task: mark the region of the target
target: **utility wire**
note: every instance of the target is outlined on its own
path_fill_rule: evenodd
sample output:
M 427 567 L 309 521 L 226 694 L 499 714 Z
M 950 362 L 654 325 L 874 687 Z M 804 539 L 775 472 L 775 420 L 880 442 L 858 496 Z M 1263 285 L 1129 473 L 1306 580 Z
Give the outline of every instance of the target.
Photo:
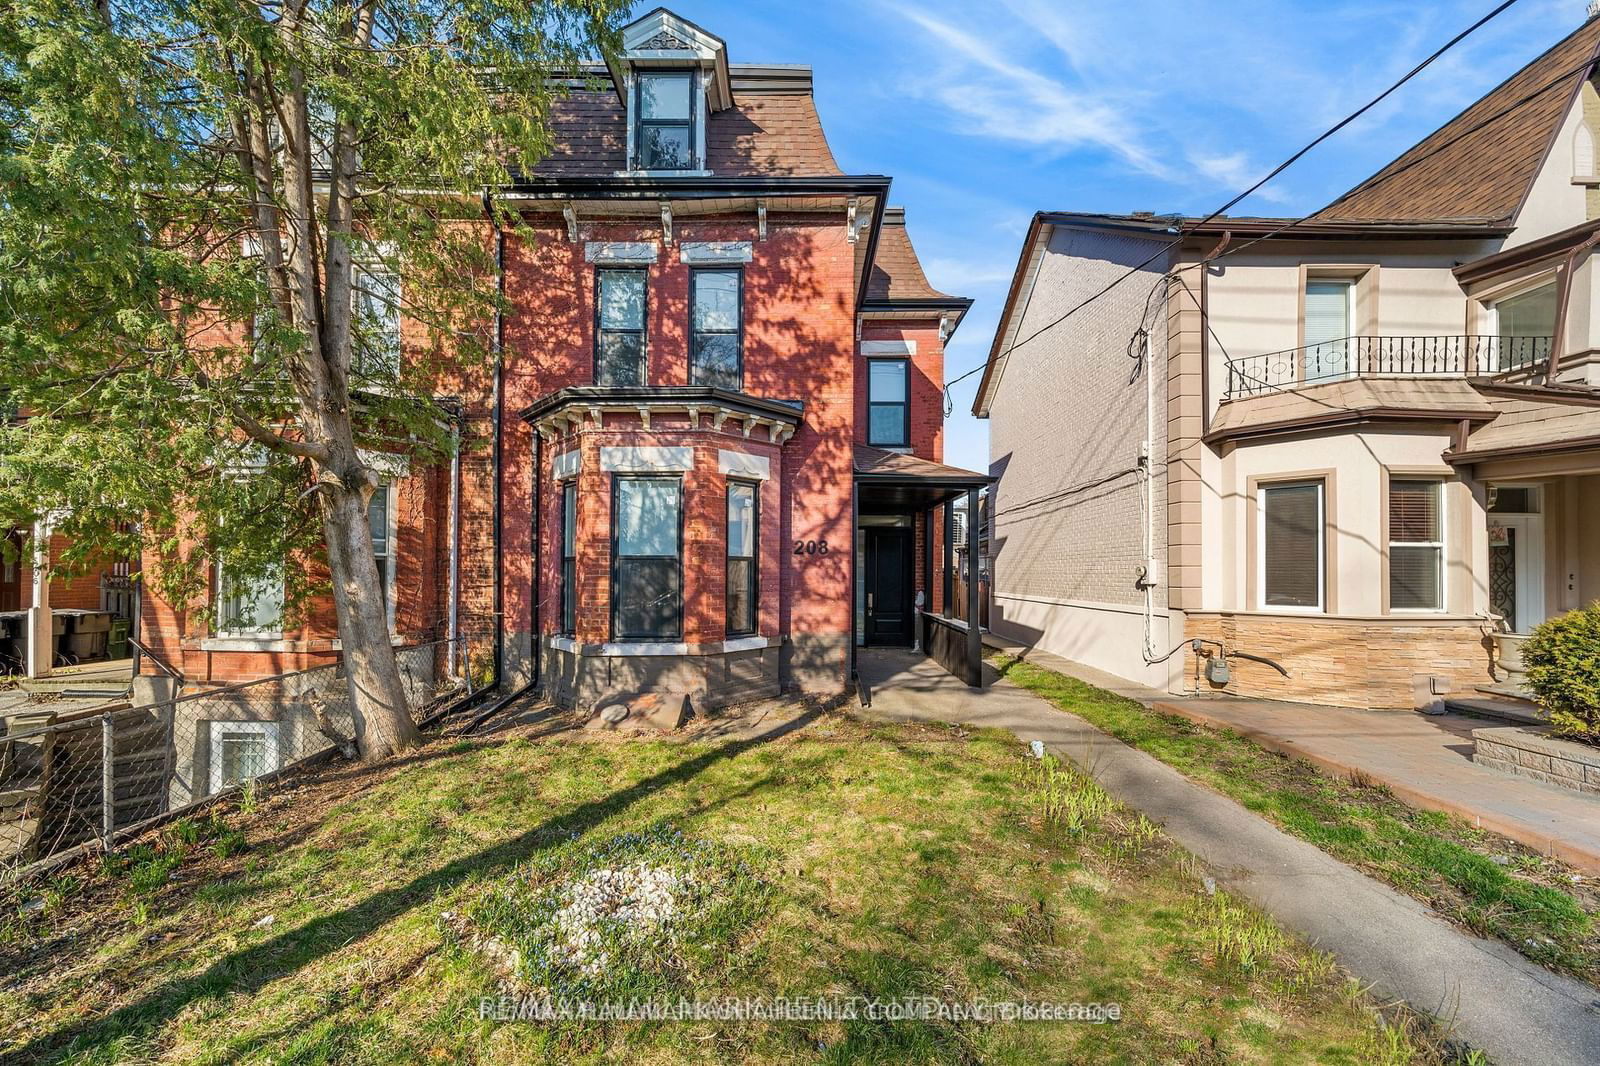
M 1467 37 L 1514 5 L 1519 0 L 1503 0 L 1496 7 L 1450 39 L 1375 97 L 1309 142 L 1252 185 L 1200 220 L 1186 228 L 1193 230 L 1205 226 L 1260 189 L 1319 145 L 1361 117 L 1419 74 Z M 1164 245 L 1154 253 L 1129 269 L 1102 288 L 1008 348 L 1009 353 L 1035 339 L 1102 297 L 1167 253 L 1171 245 Z M 947 403 L 949 387 L 985 368 L 987 362 L 945 384 Z M 1279 233 L 1313 216 L 1306 216 L 1280 229 Z M 1585 65 L 1594 63 L 1592 56 Z

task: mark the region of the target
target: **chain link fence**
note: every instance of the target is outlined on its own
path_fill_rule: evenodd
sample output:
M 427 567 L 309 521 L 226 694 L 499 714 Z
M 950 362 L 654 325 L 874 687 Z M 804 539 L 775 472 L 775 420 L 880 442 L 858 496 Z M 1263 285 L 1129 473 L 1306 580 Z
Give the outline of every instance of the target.
M 173 816 L 258 780 L 268 780 L 335 752 L 353 753 L 350 743 L 357 731 L 343 661 L 257 680 L 217 686 L 167 681 L 172 690 L 159 701 L 136 706 L 119 705 L 56 717 L 45 704 L 34 714 L 12 715 L 0 739 L 0 875 L 83 845 L 105 847 L 157 820 Z M 478 680 L 464 641 L 436 641 L 395 650 L 413 722 L 421 726 L 438 720 L 446 710 L 477 693 Z

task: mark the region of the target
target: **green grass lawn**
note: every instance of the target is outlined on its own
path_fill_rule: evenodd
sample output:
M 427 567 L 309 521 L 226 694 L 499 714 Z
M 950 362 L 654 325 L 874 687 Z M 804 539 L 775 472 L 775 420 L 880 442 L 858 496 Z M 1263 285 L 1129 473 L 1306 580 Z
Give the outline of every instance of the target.
M 1360 990 L 1332 964 L 1241 902 L 1208 890 L 1194 862 L 1143 818 L 1117 806 L 1081 773 L 1029 758 L 1011 736 L 947 728 L 869 725 L 839 714 L 820 714 L 802 729 L 767 742 L 618 739 L 571 732 L 435 742 L 399 763 L 372 770 L 339 766 L 204 821 L 178 823 L 121 856 L 27 888 L 8 902 L 0 943 L 0 1060 L 97 1062 L 703 1062 L 1430 1062 L 1439 1054 L 1414 1022 L 1384 1025 Z M 966 1021 L 640 1022 L 479 1020 L 479 999 L 503 994 L 936 997 L 953 1002 L 1019 1000 L 1118 1003 L 1122 1020 L 1106 1024 Z M 655 924 L 572 925 L 577 900 L 618 875 L 668 888 L 672 917 Z
M 1330 775 L 1305 762 L 1271 752 L 1235 733 L 1202 727 L 1180 717 L 1155 713 L 1135 702 L 1007 654 L 991 657 L 1002 675 L 1127 743 L 1149 753 L 1346 862 L 1375 875 L 1480 935 L 1500 938 L 1536 962 L 1600 985 L 1600 900 L 1570 870 L 1508 840 L 1474 828 L 1459 818 L 1409 807 L 1384 790 Z

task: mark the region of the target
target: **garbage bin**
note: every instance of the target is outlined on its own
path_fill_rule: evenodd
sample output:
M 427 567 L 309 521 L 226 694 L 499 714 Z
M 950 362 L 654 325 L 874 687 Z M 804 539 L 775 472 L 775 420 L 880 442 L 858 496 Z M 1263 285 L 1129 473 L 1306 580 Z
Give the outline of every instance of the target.
M 130 619 L 116 618 L 110 622 L 107 646 L 107 654 L 110 659 L 121 659 L 129 656 L 128 641 L 131 628 L 131 623 Z

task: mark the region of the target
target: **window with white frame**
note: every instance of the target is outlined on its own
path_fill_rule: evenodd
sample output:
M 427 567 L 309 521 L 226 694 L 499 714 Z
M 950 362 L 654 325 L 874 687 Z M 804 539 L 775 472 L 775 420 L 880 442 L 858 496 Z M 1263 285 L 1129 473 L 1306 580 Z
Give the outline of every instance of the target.
M 635 167 L 645 170 L 694 170 L 695 130 L 694 98 L 698 78 L 694 72 L 685 70 L 640 71 L 636 82 Z
M 274 721 L 212 721 L 209 730 L 210 792 L 215 793 L 278 770 L 281 766 L 279 723 Z
M 216 621 L 218 634 L 229 636 L 264 636 L 281 634 L 284 601 L 284 575 L 281 565 L 274 565 L 256 579 L 246 579 L 230 575 L 220 561 L 217 565 L 217 600 Z
M 1556 281 L 1552 278 L 1495 299 L 1489 305 L 1492 326 L 1491 333 L 1496 339 L 1496 370 L 1510 370 L 1534 364 L 1548 358 L 1556 324 L 1558 296 Z
M 1397 611 L 1438 611 L 1444 608 L 1444 546 L 1442 484 L 1439 480 L 1411 479 L 1391 479 L 1389 483 L 1388 512 L 1389 599 L 1391 609 Z
M 395 607 L 396 597 L 394 575 L 395 502 L 396 492 L 392 482 L 384 481 L 375 489 L 369 502 L 368 518 L 371 529 L 371 542 L 385 603 L 388 623 L 392 631 L 395 623 Z
M 353 343 L 351 375 L 357 385 L 381 385 L 394 382 L 399 376 L 401 352 L 401 294 L 399 277 L 380 262 L 357 263 L 352 272 L 353 309 L 356 328 Z
M 1324 610 L 1326 584 L 1324 482 L 1316 480 L 1262 486 L 1259 491 L 1258 524 L 1258 577 L 1261 605 L 1267 609 L 1315 612 Z

